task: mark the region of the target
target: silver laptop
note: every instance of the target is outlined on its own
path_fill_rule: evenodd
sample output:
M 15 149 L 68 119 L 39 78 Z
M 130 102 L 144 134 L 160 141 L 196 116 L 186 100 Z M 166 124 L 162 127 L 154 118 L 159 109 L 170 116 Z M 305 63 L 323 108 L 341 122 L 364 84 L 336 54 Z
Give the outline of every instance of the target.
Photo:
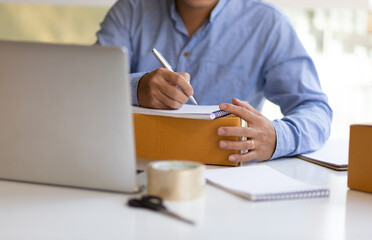
M 16 180 L 123 192 L 137 192 L 134 138 L 132 123 L 131 103 L 127 53 L 119 48 L 112 47 L 59 45 L 0 41 L 0 179 Z

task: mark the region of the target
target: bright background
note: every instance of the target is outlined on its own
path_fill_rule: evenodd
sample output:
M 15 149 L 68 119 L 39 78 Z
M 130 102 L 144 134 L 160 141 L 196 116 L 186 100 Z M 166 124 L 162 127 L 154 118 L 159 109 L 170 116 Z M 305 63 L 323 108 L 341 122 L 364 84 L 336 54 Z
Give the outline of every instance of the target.
M 372 122 L 372 21 L 371 0 L 272 0 L 288 14 L 294 25 L 305 47 L 314 60 L 317 67 L 323 89 L 329 98 L 329 102 L 334 112 L 331 138 L 339 138 L 348 139 L 349 125 L 353 123 Z M 92 44 L 96 41 L 95 33 L 109 8 L 115 0 L 0 0 L 0 39 L 9 40 L 20 40 L 59 43 L 74 43 L 88 45 Z M 262 112 L 270 119 L 281 118 L 280 109 L 267 101 Z

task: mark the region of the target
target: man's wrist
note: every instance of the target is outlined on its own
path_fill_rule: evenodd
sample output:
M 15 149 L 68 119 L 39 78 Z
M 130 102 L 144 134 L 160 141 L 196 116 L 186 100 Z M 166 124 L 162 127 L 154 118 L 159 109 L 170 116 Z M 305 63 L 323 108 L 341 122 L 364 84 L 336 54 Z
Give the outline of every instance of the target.
M 293 137 L 292 132 L 290 128 L 285 121 L 281 120 L 273 120 L 272 123 L 274 127 L 276 134 L 276 143 L 275 150 L 271 158 L 269 159 L 275 159 L 281 157 L 288 156 L 295 152 L 295 144 L 293 140 Z
M 132 97 L 132 105 L 136 106 L 140 105 L 138 103 L 138 86 L 139 82 L 142 78 L 142 77 L 148 73 L 149 72 L 141 72 L 139 73 L 131 73 L 130 76 L 131 91 Z

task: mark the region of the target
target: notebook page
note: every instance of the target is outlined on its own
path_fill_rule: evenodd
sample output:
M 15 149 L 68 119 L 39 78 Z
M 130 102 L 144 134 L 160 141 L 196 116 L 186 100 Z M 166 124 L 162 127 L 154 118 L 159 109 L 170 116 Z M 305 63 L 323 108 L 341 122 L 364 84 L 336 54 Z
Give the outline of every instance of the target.
M 180 109 L 172 110 L 164 110 L 145 108 L 141 107 L 133 106 L 133 113 L 135 113 L 151 115 L 168 116 L 173 117 L 190 118 L 203 119 L 212 119 L 216 118 L 213 113 L 216 112 L 220 111 L 219 106 L 217 105 L 198 105 L 184 104 Z
M 234 192 L 246 195 L 254 200 L 262 195 L 274 195 L 280 196 L 280 198 L 292 198 L 290 194 L 293 193 L 302 193 L 307 191 L 311 192 L 320 191 L 329 191 L 325 188 L 319 187 L 298 181 L 287 176 L 265 165 L 255 165 L 253 166 L 240 167 L 234 168 L 212 169 L 206 171 L 206 178 L 214 184 Z M 289 196 L 283 197 L 283 194 Z

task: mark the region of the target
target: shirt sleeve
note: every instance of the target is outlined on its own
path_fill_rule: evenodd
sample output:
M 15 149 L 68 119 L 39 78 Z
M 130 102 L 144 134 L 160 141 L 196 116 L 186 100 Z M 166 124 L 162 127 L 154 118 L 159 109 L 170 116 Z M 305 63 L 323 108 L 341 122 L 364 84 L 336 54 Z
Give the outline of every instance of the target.
M 328 103 L 327 97 L 322 91 L 319 80 L 313 61 L 307 53 L 297 36 L 295 31 L 287 19 L 285 17 L 276 23 L 270 35 L 267 46 L 265 50 L 268 56 L 263 68 L 264 88 L 265 97 L 270 101 L 280 106 L 281 111 L 285 117 L 272 121 L 276 132 L 277 138 L 276 149 L 272 157 L 272 159 L 284 156 L 292 156 L 313 151 L 321 147 L 329 137 L 332 118 L 332 111 Z
M 104 46 L 112 46 L 125 47 L 128 52 L 128 57 L 130 61 L 130 78 L 132 98 L 132 105 L 138 105 L 137 95 L 137 91 L 138 83 L 142 76 L 146 74 L 145 72 L 137 72 L 133 73 L 132 70 L 134 69 L 133 64 L 137 62 L 133 53 L 133 45 L 131 39 L 132 24 L 133 14 L 135 6 L 131 1 L 125 0 L 118 0 L 114 5 L 109 11 L 105 18 L 101 24 L 101 28 L 97 33 L 97 40 L 96 44 Z

